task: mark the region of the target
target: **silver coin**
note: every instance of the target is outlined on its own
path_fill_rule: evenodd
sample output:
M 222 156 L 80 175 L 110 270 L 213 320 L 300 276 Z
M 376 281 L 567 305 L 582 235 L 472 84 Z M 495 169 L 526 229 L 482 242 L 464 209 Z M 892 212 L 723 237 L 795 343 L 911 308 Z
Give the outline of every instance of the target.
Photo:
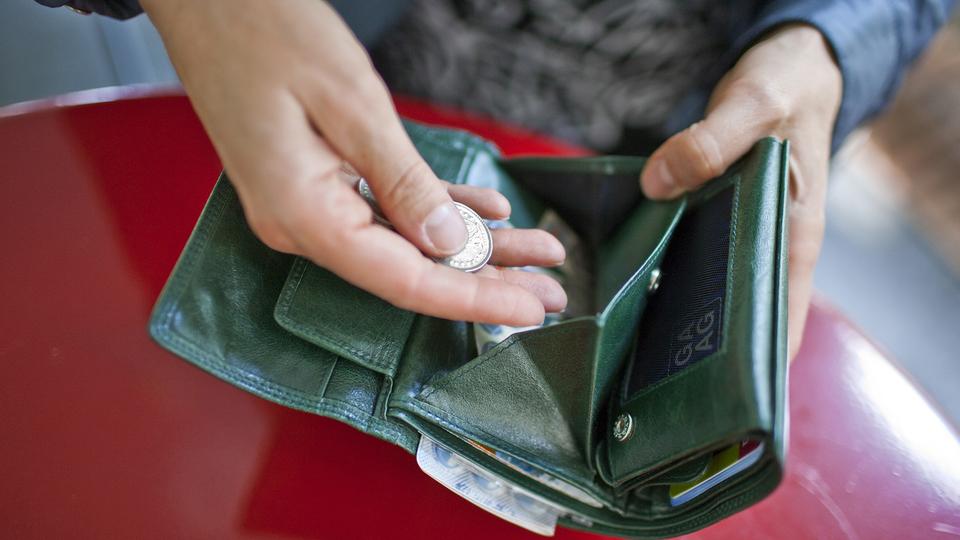
M 465 224 L 467 232 L 467 238 L 464 248 L 459 252 L 453 255 L 435 260 L 440 263 L 455 269 L 467 272 L 476 272 L 485 266 L 491 257 L 493 244 L 491 231 L 485 222 L 478 214 L 468 207 L 458 202 L 454 202 Z M 377 222 L 389 227 L 393 227 L 383 213 L 367 181 L 361 177 L 356 185 L 359 193 L 370 206 Z
M 386 217 L 379 205 L 368 183 L 364 178 L 360 177 L 357 183 L 357 189 L 359 193 L 369 205 L 373 213 L 373 216 L 376 221 L 381 224 L 392 228 L 392 225 Z
M 467 239 L 464 247 L 460 252 L 436 261 L 449 267 L 467 272 L 476 272 L 485 266 L 491 257 L 493 248 L 492 234 L 488 226 L 478 214 L 465 205 L 455 201 L 455 205 L 459 211 L 466 226 L 467 234 Z

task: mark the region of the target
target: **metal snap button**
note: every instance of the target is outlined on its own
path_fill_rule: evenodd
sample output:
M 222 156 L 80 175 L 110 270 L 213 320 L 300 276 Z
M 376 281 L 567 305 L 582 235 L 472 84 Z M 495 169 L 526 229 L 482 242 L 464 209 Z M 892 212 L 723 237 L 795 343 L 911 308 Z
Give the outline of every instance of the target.
M 632 436 L 635 428 L 634 422 L 632 416 L 626 413 L 622 413 L 617 418 L 613 427 L 613 434 L 615 439 L 619 442 L 624 442 Z

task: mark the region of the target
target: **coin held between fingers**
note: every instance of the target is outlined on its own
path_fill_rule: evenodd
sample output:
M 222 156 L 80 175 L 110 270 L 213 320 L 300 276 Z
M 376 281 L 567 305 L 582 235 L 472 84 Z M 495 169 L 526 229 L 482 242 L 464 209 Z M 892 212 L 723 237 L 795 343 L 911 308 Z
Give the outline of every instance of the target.
M 453 202 L 464 222 L 467 232 L 467 238 L 464 246 L 458 253 L 442 258 L 434 258 L 436 262 L 455 269 L 467 272 L 476 272 L 485 266 L 491 257 L 493 250 L 493 244 L 492 235 L 489 228 L 483 219 L 474 211 L 462 203 Z M 368 183 L 363 177 L 357 183 L 356 189 L 363 199 L 370 205 L 375 222 L 387 227 L 393 228 L 391 224 L 382 211 Z
M 440 259 L 435 259 L 440 263 L 452 268 L 468 272 L 476 272 L 485 266 L 491 257 L 493 244 L 492 235 L 489 228 L 480 216 L 470 208 L 458 202 L 454 202 L 467 228 L 467 239 L 463 249 L 456 254 Z
M 369 205 L 373 213 L 374 220 L 378 223 L 387 227 L 393 229 L 392 225 L 386 217 L 375 198 L 369 185 L 365 179 L 361 177 L 357 184 L 357 190 L 362 197 Z

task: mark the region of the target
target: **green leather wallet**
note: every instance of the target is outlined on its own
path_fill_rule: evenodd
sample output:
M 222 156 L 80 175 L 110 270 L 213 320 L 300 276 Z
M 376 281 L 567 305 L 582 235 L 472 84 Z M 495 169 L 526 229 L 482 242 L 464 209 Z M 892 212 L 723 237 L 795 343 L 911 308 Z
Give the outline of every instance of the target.
M 492 145 L 467 133 L 407 123 L 412 140 L 438 176 L 453 182 L 496 188 L 511 200 L 515 227 L 533 227 L 547 208 L 559 214 L 582 239 L 591 262 L 593 314 L 569 318 L 553 325 L 518 333 L 478 355 L 473 324 L 427 317 L 393 307 L 306 260 L 268 249 L 250 231 L 235 193 L 225 177 L 220 178 L 152 314 L 148 330 L 160 344 L 207 371 L 243 389 L 286 406 L 334 418 L 414 452 L 422 435 L 564 510 L 561 525 L 621 536 L 665 537 L 694 531 L 755 503 L 775 489 L 783 473 L 786 406 L 786 221 L 788 145 L 771 138 L 762 140 L 722 176 L 678 201 L 656 202 L 642 198 L 637 181 L 645 160 L 632 157 L 502 159 Z M 719 451 L 748 441 L 756 451 L 750 465 L 688 500 L 677 503 L 677 486 L 705 479 Z M 569 484 L 588 495 L 592 505 L 530 477 L 516 463 Z

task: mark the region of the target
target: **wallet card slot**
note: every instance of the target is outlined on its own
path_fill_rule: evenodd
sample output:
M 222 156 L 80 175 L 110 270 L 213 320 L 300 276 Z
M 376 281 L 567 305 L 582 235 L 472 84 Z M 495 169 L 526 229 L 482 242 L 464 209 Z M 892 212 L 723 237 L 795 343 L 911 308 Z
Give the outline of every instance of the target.
M 303 339 L 335 354 L 390 377 L 394 376 L 415 316 L 413 312 L 400 309 L 373 295 L 351 285 L 332 273 L 302 258 L 297 258 L 288 275 L 276 305 L 274 317 L 280 326 Z
M 725 501 L 740 499 L 751 499 L 756 501 L 767 492 L 767 485 L 781 474 L 779 467 L 768 451 L 755 463 L 738 474 L 731 476 L 716 484 L 720 488 L 706 491 L 689 500 L 676 504 L 672 502 L 671 484 L 660 482 L 647 483 L 631 490 L 626 499 L 626 515 L 635 518 L 663 521 L 694 521 L 706 514 L 716 513 Z
M 650 483 L 657 484 L 667 484 L 693 481 L 704 473 L 709 464 L 711 455 L 710 453 L 703 453 L 670 466 L 666 467 L 664 471 L 659 473 L 650 479 Z

